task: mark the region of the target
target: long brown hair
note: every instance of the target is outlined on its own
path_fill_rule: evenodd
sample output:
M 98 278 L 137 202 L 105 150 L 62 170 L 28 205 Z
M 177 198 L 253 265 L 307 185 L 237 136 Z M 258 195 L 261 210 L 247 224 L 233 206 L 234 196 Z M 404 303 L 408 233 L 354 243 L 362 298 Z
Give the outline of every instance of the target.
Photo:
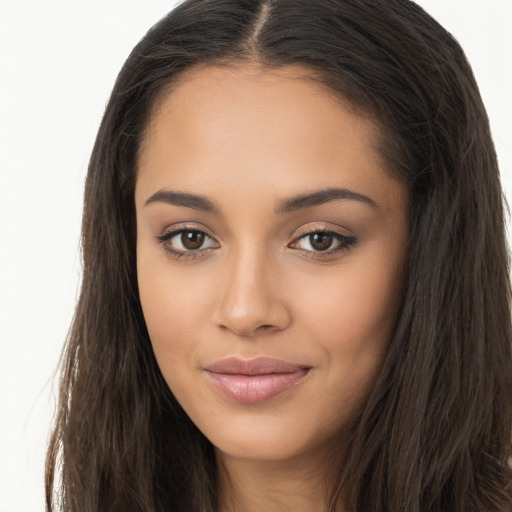
M 410 249 L 402 309 L 389 350 L 376 384 L 353 426 L 348 453 L 331 485 L 326 507 L 331 512 L 340 510 L 342 499 L 349 512 L 494 512 L 512 510 L 511 468 L 512 376 L 510 294 L 502 196 L 497 163 L 486 114 L 471 70 L 456 40 L 412 1 L 404 0 L 187 0 L 151 29 L 133 50 L 118 77 L 97 136 L 87 175 L 83 221 L 83 279 L 80 297 L 63 356 L 59 405 L 47 458 L 46 476 L 47 510 L 94 511 L 159 511 L 214 512 L 217 498 L 217 471 L 213 448 L 184 413 L 164 381 L 155 360 L 139 302 L 136 277 L 134 189 L 137 152 L 153 107 L 183 71 L 198 65 L 255 61 L 269 68 L 299 64 L 381 126 L 379 148 L 390 169 L 409 189 Z

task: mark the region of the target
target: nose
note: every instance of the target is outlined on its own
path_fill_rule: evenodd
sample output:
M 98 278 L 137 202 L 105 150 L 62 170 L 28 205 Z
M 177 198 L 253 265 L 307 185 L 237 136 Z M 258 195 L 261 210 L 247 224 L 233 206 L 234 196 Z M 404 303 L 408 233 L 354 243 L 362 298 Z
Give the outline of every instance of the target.
M 258 255 L 253 252 L 245 256 L 241 254 L 226 264 L 226 269 L 220 291 L 220 299 L 216 313 L 215 323 L 221 328 L 230 331 L 243 338 L 253 338 L 265 332 L 271 332 L 285 329 L 291 322 L 291 313 L 288 305 L 285 300 L 282 285 L 278 279 L 279 269 L 272 266 L 268 258 L 264 254 Z

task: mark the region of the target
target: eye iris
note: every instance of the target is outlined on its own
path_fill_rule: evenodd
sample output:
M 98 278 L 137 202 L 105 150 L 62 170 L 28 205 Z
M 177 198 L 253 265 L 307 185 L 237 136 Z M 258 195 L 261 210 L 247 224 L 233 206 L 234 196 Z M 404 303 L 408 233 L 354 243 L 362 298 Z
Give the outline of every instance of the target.
M 194 231 L 184 231 L 181 235 L 181 241 L 184 247 L 189 250 L 195 250 L 199 249 L 204 244 L 205 234 L 200 232 Z
M 333 236 L 328 234 L 322 233 L 315 233 L 309 236 L 310 243 L 313 248 L 319 251 L 324 251 L 330 248 L 332 244 L 333 240 Z

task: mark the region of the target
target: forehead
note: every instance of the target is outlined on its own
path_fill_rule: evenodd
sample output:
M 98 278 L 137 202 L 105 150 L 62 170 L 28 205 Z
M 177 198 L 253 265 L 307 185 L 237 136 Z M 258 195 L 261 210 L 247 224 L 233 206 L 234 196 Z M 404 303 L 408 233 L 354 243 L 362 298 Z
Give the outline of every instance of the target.
M 268 132 L 276 128 L 280 130 L 281 136 L 273 138 L 282 143 L 292 128 L 295 136 L 300 129 L 305 137 L 309 137 L 315 131 L 326 139 L 326 149 L 332 134 L 337 139 L 363 138 L 370 145 L 378 138 L 378 130 L 376 124 L 364 118 L 352 104 L 324 84 L 318 76 L 306 68 L 295 65 L 289 65 L 276 69 L 269 69 L 257 64 L 246 64 L 237 66 L 231 65 L 214 66 L 206 65 L 192 68 L 181 74 L 158 100 L 152 112 L 139 153 L 141 161 L 150 141 L 155 143 L 165 124 L 169 129 L 172 124 L 185 136 L 193 130 L 194 139 L 199 142 L 202 134 L 221 136 L 226 133 L 233 140 L 238 127 L 244 129 L 239 135 L 246 137 L 251 126 L 256 128 L 254 135 L 262 135 L 259 128 L 266 123 Z M 347 130 L 346 121 L 349 116 L 353 129 Z M 341 109 L 346 115 L 343 121 L 338 115 Z M 250 141 L 245 138 L 242 142 L 246 144 Z M 325 129 L 318 133 L 320 125 Z
M 305 69 L 295 66 L 270 70 L 254 65 L 246 65 L 241 67 L 211 66 L 188 70 L 159 102 L 151 117 L 140 152 L 137 186 L 148 196 L 160 188 L 176 187 L 191 188 L 215 186 L 219 181 L 246 185 L 247 190 L 261 190 L 261 182 L 277 190 L 281 182 L 287 194 L 299 193 L 307 189 L 342 185 L 351 189 L 380 187 L 385 195 L 391 178 L 386 171 L 386 165 L 375 148 L 380 129 L 370 120 L 357 113 L 347 101 L 330 90 Z

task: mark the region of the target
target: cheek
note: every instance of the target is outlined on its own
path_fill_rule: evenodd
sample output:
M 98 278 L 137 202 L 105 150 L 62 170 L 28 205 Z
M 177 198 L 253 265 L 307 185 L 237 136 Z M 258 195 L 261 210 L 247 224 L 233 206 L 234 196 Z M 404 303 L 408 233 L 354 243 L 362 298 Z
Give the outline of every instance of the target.
M 333 272 L 327 273 L 322 279 L 318 279 L 318 275 L 301 279 L 302 294 L 297 288 L 294 294 L 302 298 L 295 304 L 300 311 L 297 317 L 302 318 L 309 323 L 311 329 L 324 333 L 324 339 L 331 340 L 337 348 L 341 345 L 354 350 L 367 350 L 376 341 L 388 339 L 394 326 L 400 302 L 402 265 L 382 256 L 380 251 L 381 258 L 374 257 L 372 252 L 366 260 L 361 257 L 356 261 L 348 263 L 345 267 L 341 266 Z
M 306 338 L 316 345 L 323 355 L 322 359 L 328 371 L 327 376 L 326 387 L 344 391 L 338 394 L 340 407 L 346 407 L 347 412 L 369 392 L 383 362 L 395 325 L 400 303 L 402 267 L 401 259 L 397 264 L 381 257 L 364 261 L 360 258 L 361 265 L 355 263 L 344 268 L 340 267 L 335 274 L 325 278 L 325 282 L 311 279 L 310 283 L 303 281 L 310 293 L 302 293 L 302 300 L 297 302 L 297 314 L 302 332 Z
M 164 374 L 167 367 L 178 358 L 185 357 L 192 347 L 192 341 L 199 325 L 203 307 L 203 296 L 197 283 L 189 279 L 184 282 L 180 281 L 169 269 L 167 262 L 146 264 L 141 256 L 138 268 L 139 294 L 147 327 L 158 362 Z
M 198 364 L 207 344 L 211 346 L 213 338 L 212 323 L 213 310 L 218 302 L 221 284 L 218 270 L 213 270 L 209 263 L 177 265 L 145 245 L 138 253 L 138 277 L 139 293 L 144 316 L 155 356 L 162 375 L 178 400 L 184 404 L 190 400 L 190 389 L 195 389 L 193 401 L 197 400 L 201 394 L 194 382 L 202 372 Z

